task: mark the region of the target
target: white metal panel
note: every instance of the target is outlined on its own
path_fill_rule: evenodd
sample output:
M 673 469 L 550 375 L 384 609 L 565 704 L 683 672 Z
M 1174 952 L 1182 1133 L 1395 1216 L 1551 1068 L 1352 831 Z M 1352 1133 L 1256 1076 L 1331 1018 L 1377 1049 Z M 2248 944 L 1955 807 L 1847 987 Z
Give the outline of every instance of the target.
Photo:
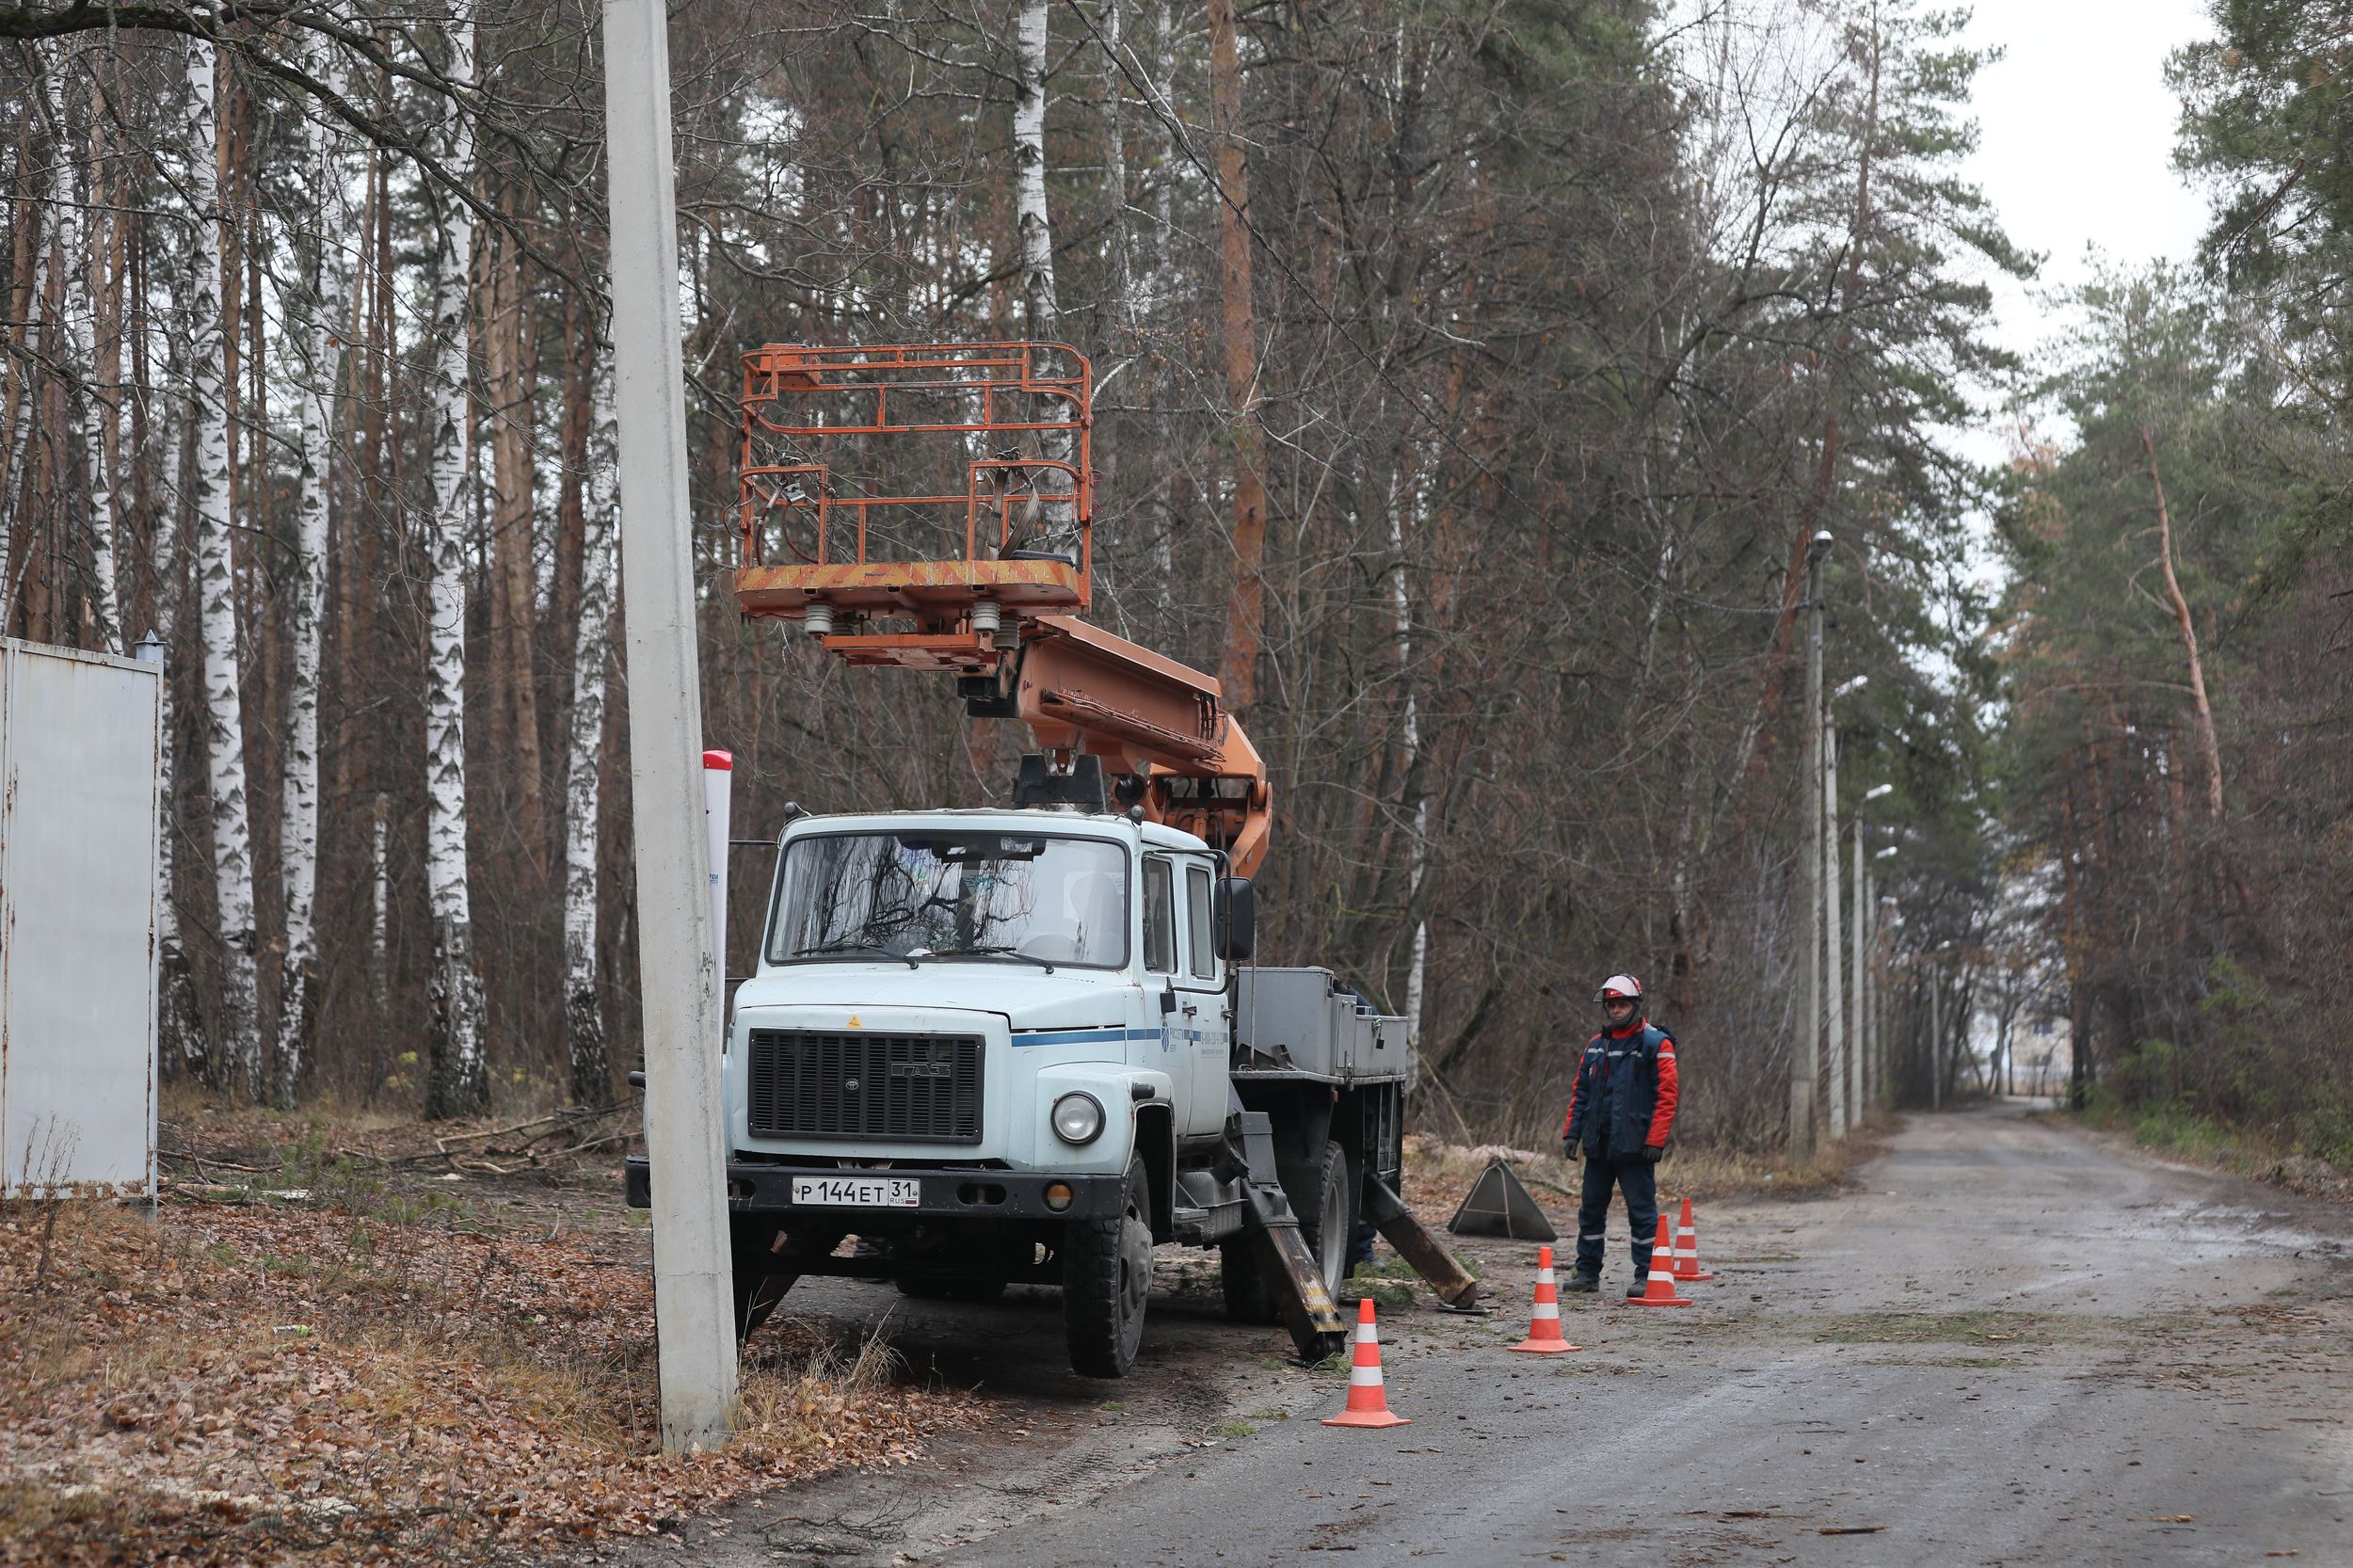
M 160 666 L 8 640 L 0 644 L 0 1192 L 13 1196 L 55 1188 L 153 1195 L 154 1170 Z

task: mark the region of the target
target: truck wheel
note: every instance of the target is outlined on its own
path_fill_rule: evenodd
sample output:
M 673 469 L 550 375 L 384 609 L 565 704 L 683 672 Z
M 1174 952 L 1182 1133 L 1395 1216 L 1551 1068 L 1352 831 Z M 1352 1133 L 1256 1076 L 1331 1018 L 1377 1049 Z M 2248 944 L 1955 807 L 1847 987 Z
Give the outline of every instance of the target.
M 730 1244 L 734 1320 L 739 1345 L 766 1321 L 797 1279 L 798 1274 L 770 1272 L 774 1256 L 771 1250 L 779 1227 L 773 1224 L 737 1222 L 730 1226 Z
M 1298 1195 L 1308 1201 L 1293 1203 L 1299 1213 L 1303 1237 L 1317 1260 L 1327 1292 L 1336 1298 L 1339 1287 L 1352 1272 L 1349 1258 L 1353 1243 L 1356 1205 L 1351 1164 L 1345 1150 L 1336 1142 L 1326 1142 L 1314 1193 Z
M 1152 1269 L 1151 1201 L 1148 1174 L 1140 1159 L 1128 1167 L 1120 1212 L 1112 1216 L 1072 1221 L 1066 1224 L 1062 1243 L 1064 1310 L 1067 1344 L 1072 1368 L 1083 1377 L 1123 1378 L 1132 1367 L 1140 1345 Z
M 1335 1142 L 1327 1143 L 1311 1189 L 1285 1190 L 1300 1223 L 1302 1238 L 1317 1260 L 1328 1293 L 1334 1293 L 1352 1270 L 1348 1260 L 1355 1229 L 1356 1192 L 1346 1151 Z M 1263 1272 L 1251 1240 L 1239 1237 L 1221 1243 L 1221 1276 L 1226 1313 L 1231 1321 L 1272 1325 L 1282 1320 L 1273 1290 Z

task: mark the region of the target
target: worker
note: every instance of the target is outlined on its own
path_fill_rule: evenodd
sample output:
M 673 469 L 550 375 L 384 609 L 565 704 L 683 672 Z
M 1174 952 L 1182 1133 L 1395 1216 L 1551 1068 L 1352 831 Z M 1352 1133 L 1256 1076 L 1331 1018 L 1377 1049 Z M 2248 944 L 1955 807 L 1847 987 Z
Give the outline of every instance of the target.
M 1597 1291 L 1603 1264 L 1605 1227 L 1613 1187 L 1624 1192 L 1631 1235 L 1634 1275 L 1627 1298 L 1640 1297 L 1645 1289 L 1657 1223 L 1655 1167 L 1666 1151 L 1679 1096 L 1673 1036 L 1647 1022 L 1641 984 L 1632 975 L 1610 975 L 1594 997 L 1605 1012 L 1605 1027 L 1588 1044 L 1578 1065 L 1562 1133 L 1562 1158 L 1585 1160 L 1575 1271 L 1565 1288 L 1576 1293 Z

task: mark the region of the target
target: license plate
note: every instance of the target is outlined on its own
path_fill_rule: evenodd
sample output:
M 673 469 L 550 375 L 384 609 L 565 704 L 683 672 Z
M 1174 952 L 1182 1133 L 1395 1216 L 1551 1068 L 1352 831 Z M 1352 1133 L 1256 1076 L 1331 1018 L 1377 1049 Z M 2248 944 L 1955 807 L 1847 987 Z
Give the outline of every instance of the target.
M 919 1207 L 920 1199 L 920 1179 L 898 1177 L 866 1177 L 796 1176 L 792 1180 L 792 1199 L 795 1205 L 840 1207 Z

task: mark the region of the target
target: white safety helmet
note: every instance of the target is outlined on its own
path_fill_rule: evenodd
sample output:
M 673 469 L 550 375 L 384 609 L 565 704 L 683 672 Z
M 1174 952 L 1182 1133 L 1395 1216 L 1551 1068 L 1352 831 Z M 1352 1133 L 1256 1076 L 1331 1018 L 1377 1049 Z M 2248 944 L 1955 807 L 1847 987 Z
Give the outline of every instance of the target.
M 1627 974 L 1621 973 L 1610 976 L 1595 994 L 1594 1002 L 1606 1005 L 1610 1000 L 1626 1000 L 1634 1002 L 1640 1008 L 1643 993 L 1640 981 Z

